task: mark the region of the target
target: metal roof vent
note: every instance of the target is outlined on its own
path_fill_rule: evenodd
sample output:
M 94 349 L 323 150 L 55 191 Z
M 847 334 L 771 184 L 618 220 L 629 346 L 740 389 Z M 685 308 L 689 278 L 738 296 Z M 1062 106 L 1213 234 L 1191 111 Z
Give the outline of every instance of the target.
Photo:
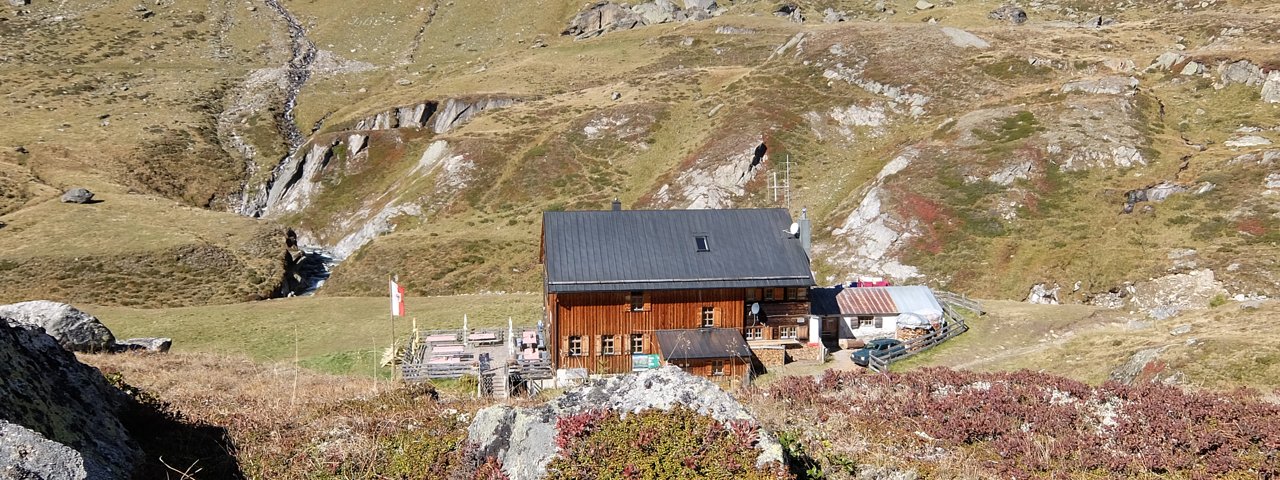
M 622 209 L 622 204 L 618 198 L 616 198 L 611 202 L 612 211 L 621 211 Z

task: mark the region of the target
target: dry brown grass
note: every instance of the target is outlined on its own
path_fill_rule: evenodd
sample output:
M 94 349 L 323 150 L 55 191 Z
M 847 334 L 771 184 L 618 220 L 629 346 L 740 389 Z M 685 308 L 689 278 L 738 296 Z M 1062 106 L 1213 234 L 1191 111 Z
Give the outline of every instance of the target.
M 248 478 L 373 478 L 465 473 L 475 466 L 465 446 L 465 418 L 482 405 L 461 395 L 437 392 L 433 387 L 407 388 L 370 379 L 319 374 L 285 364 L 259 364 L 241 357 L 206 354 L 126 355 L 81 355 L 81 360 L 167 403 L 189 423 L 223 428 L 230 443 L 225 447 L 238 461 L 238 467 Z M 194 474 L 194 478 L 223 478 L 231 469 Z M 174 465 L 183 470 L 189 465 Z

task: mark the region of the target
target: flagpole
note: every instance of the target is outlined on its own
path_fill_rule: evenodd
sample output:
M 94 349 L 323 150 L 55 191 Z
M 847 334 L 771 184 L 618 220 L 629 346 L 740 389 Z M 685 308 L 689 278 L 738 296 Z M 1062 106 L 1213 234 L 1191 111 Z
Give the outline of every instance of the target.
M 389 318 L 391 342 L 390 346 L 392 354 L 391 357 L 393 367 L 396 354 L 395 342 L 394 325 L 395 311 L 389 311 Z M 394 275 L 391 279 L 395 286 L 397 293 L 399 288 L 398 279 L 398 275 Z M 403 297 L 401 297 L 399 301 L 404 302 Z M 394 298 L 394 292 L 393 293 L 393 300 Z M 394 373 L 393 378 L 394 380 Z

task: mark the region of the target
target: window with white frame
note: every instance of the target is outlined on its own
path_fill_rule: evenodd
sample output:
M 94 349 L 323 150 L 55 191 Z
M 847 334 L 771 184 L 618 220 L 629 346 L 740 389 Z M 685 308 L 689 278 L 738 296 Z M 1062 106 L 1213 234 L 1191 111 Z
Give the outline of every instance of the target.
M 763 327 L 755 326 L 757 327 L 748 327 L 746 330 L 746 336 L 745 334 L 747 340 L 758 340 L 763 339 Z
M 570 336 L 568 340 L 568 356 L 583 356 L 583 344 L 581 336 Z
M 779 338 L 784 339 L 797 339 L 797 326 L 782 326 L 778 328 Z
M 630 338 L 631 346 L 631 352 L 636 354 L 643 353 L 643 334 L 631 334 Z
M 714 327 L 715 321 L 715 311 L 714 307 L 708 306 L 704 306 L 701 310 L 701 327 L 707 328 Z
M 615 346 L 615 337 L 611 335 L 607 335 L 601 337 L 601 355 L 613 355 L 617 353 Z
M 722 360 L 713 360 L 711 363 L 712 371 L 712 375 L 717 375 L 717 376 L 725 374 L 725 362 Z

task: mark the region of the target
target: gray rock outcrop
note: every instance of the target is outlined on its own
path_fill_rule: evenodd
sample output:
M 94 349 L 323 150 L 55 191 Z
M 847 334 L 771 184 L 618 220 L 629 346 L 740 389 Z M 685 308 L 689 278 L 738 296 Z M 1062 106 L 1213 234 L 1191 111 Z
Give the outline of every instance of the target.
M 1050 304 L 1055 305 L 1061 303 L 1059 297 L 1060 287 L 1056 284 L 1051 288 L 1047 287 L 1045 283 L 1038 283 L 1032 286 L 1025 301 L 1034 304 Z
M 1023 9 L 1013 5 L 1004 5 L 990 12 L 988 16 L 990 19 L 1010 22 L 1016 25 L 1020 25 L 1026 22 L 1028 18 L 1027 13 Z
M 1222 64 L 1220 68 L 1220 77 L 1223 84 L 1228 85 L 1236 83 L 1252 86 L 1261 86 L 1266 80 L 1266 76 L 1260 67 L 1247 60 L 1238 61 Z
M 53 338 L 34 327 L 22 325 L 0 314 L 0 363 L 5 369 L 0 385 L 0 477 L 23 479 L 127 479 L 132 477 L 142 460 L 141 450 L 116 415 L 129 399 L 123 393 L 109 385 L 98 370 L 80 363 L 72 353 L 62 348 Z
M 1129 360 L 1112 371 L 1109 376 L 1109 380 L 1118 382 L 1126 385 L 1133 384 L 1142 374 L 1147 365 L 1158 360 L 1159 357 L 1169 346 L 1162 346 L 1141 350 L 1134 353 Z
M 606 0 L 601 0 L 588 6 L 574 16 L 561 34 L 572 36 L 579 40 L 592 38 L 608 32 L 626 30 L 642 26 L 681 21 L 697 21 L 709 19 L 723 12 L 714 0 L 684 0 L 683 10 L 670 0 L 656 0 L 631 6 L 616 3 Z
M 7 317 L 7 322 L 15 326 L 29 326 L 43 328 L 46 333 L 57 341 L 66 350 L 78 352 L 102 352 L 109 351 L 115 343 L 114 335 L 95 317 L 67 304 L 49 301 L 39 300 L 0 306 L 0 317 Z
M 568 391 L 563 395 L 541 406 L 522 408 L 499 405 L 486 408 L 477 413 L 469 428 L 469 438 L 476 443 L 482 455 L 497 457 L 512 480 L 528 480 L 544 477 L 546 466 L 556 454 L 556 420 L 561 417 L 596 409 L 633 413 L 649 409 L 667 410 L 680 405 L 723 422 L 740 419 L 759 424 L 742 405 L 707 379 L 690 375 L 676 367 L 669 367 L 600 380 Z M 761 430 L 758 444 L 761 451 L 756 465 L 782 460 L 781 446 L 769 432 Z
M 8 0 L 8 3 L 10 6 L 19 7 L 25 6 L 30 4 L 30 0 Z
M 644 17 L 637 13 L 627 6 L 605 1 L 601 1 L 578 13 L 570 22 L 569 26 L 563 31 L 561 35 L 571 35 L 578 39 L 590 38 L 613 31 L 631 29 L 645 24 Z
M 64 203 L 71 203 L 84 204 L 92 201 L 94 194 L 85 188 L 74 188 L 65 192 L 61 197 L 61 201 Z
M 139 350 L 156 353 L 165 353 L 169 351 L 172 345 L 172 339 L 168 338 L 159 338 L 145 337 L 143 338 L 135 338 L 123 340 L 116 342 L 116 350 L 123 351 L 134 351 Z
M 1268 75 L 1262 86 L 1261 93 L 1261 100 L 1268 103 L 1280 103 L 1280 70 L 1273 70 Z
M 1216 281 L 1214 271 L 1207 269 L 1169 275 L 1138 284 L 1133 294 L 1129 296 L 1129 307 L 1144 313 L 1157 320 L 1169 318 L 1185 311 L 1207 309 L 1215 297 L 1227 298 L 1227 292 L 1220 282 Z
M 1136 93 L 1139 82 L 1136 78 L 1124 76 L 1109 76 L 1095 79 L 1074 81 L 1064 84 L 1061 90 L 1065 93 L 1076 92 L 1106 95 L 1132 95 Z
M 516 103 L 515 99 L 503 97 L 484 97 L 471 99 L 465 98 L 449 98 L 434 117 L 430 125 L 433 132 L 438 133 L 444 133 L 466 122 L 481 112 L 490 109 L 506 107 Z

